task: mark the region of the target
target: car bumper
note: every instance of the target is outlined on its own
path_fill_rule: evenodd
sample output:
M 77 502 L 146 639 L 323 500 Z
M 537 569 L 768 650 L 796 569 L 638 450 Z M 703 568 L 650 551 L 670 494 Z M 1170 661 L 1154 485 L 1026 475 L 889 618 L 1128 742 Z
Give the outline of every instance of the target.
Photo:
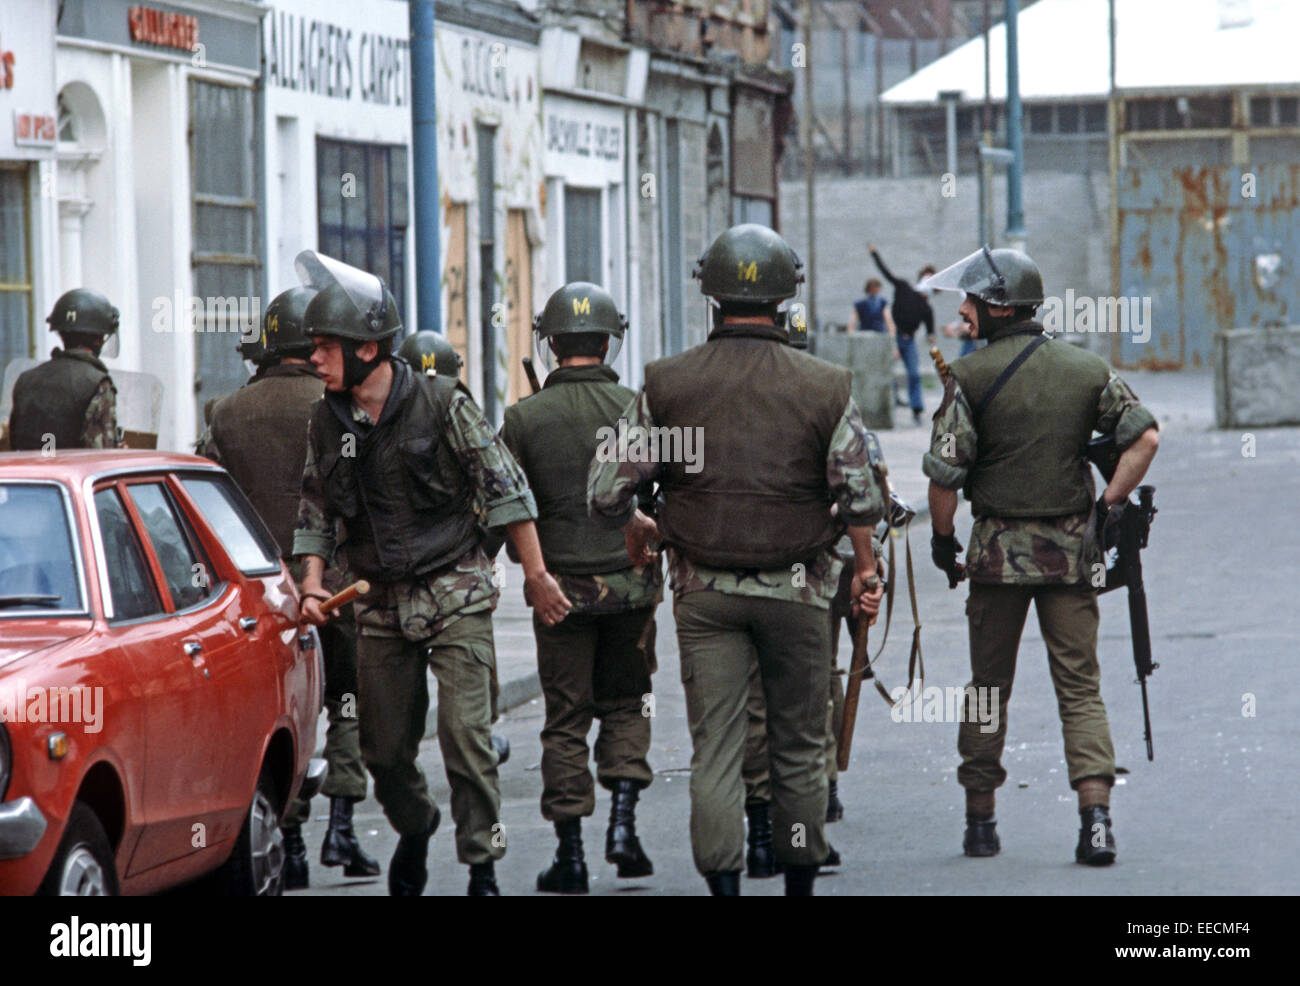
M 11 859 L 24 856 L 33 850 L 43 837 L 47 827 L 46 818 L 30 797 L 25 797 L 0 804 L 0 859 Z
M 322 758 L 310 758 L 308 768 L 300 789 L 299 797 L 305 801 L 314 796 L 320 789 L 327 773 L 328 767 L 327 761 Z

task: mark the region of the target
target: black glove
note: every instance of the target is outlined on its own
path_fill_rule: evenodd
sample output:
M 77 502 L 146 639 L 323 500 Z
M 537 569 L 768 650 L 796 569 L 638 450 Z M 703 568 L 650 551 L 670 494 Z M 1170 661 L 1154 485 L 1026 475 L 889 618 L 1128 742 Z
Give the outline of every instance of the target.
M 936 567 L 947 574 L 950 589 L 955 588 L 959 582 L 965 578 L 965 570 L 963 565 L 956 560 L 963 548 L 954 535 L 942 535 L 932 530 L 931 548 L 932 560 Z
M 1104 552 L 1116 546 L 1119 540 L 1120 522 L 1125 506 L 1124 502 L 1111 508 L 1105 503 L 1104 496 L 1098 498 L 1096 506 L 1096 530 L 1098 542 Z

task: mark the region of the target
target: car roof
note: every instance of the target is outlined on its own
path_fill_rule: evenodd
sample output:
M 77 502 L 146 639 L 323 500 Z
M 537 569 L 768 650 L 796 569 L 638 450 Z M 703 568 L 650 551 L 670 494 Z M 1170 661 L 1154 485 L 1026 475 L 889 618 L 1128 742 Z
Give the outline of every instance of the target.
M 163 471 L 198 467 L 212 469 L 220 468 L 210 460 L 195 455 L 162 451 L 122 449 L 104 450 L 77 449 L 62 451 L 47 456 L 38 451 L 10 452 L 0 453 L 0 481 L 23 479 L 41 479 L 61 481 L 75 487 L 91 476 L 124 470 L 157 469 Z

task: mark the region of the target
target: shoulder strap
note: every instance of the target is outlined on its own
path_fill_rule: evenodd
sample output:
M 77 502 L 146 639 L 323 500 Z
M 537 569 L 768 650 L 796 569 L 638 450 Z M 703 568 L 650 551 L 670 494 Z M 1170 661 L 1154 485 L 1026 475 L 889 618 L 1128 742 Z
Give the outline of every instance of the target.
M 1007 382 L 1040 345 L 1048 341 L 1049 337 L 1045 334 L 1040 334 L 1033 339 L 1005 368 L 982 398 L 974 411 L 975 418 L 979 419 L 987 407 Z

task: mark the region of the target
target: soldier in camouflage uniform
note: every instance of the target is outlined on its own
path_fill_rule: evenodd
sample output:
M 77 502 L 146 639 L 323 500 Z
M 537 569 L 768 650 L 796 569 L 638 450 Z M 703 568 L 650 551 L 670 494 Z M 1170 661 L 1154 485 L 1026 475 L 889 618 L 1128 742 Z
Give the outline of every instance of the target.
M 300 581 L 303 573 L 292 552 L 307 445 L 304 434 L 313 408 L 325 394 L 323 384 L 307 361 L 313 346 L 302 330 L 305 311 L 316 292 L 300 287 L 281 293 L 267 306 L 259 338 L 239 344 L 239 353 L 258 367 L 248 385 L 213 403 L 208 429 L 197 451 L 227 468 L 271 530 L 294 579 Z M 360 730 L 357 715 L 357 646 L 353 606 L 348 605 L 330 622 L 320 628 L 328 725 L 324 749 L 329 771 L 321 789 L 330 800 L 329 821 L 319 860 L 326 867 L 342 866 L 345 877 L 378 876 L 380 864 L 364 852 L 353 828 L 353 807 L 366 796 L 367 781 L 360 748 Z M 310 801 L 299 799 L 289 806 L 282 823 L 285 853 L 284 883 L 287 890 L 309 887 L 308 860 L 300 827 L 310 819 Z M 347 578 L 331 564 L 322 580 L 327 591 L 339 591 Z
M 1100 358 L 1050 336 L 1031 318 L 1043 299 L 1042 277 L 1031 259 L 1018 251 L 982 249 L 929 279 L 929 287 L 966 293 L 959 311 L 976 338 L 988 339 L 988 346 L 953 362 L 941 405 L 933 418 L 932 445 L 922 464 L 930 483 L 933 559 L 954 588 L 963 576 L 972 581 L 967 604 L 973 689 L 996 689 L 997 729 L 989 734 L 969 713 L 960 725 L 958 782 L 965 788 L 967 821 L 964 850 L 970 856 L 994 856 L 1000 849 L 994 814 L 994 792 L 1007 778 L 1001 762 L 1019 641 L 1031 600 L 1035 605 L 1057 696 L 1070 784 L 1077 793 L 1081 822 L 1075 861 L 1092 865 L 1109 865 L 1116 857 L 1108 799 L 1115 773 L 1114 752 L 1100 689 L 1097 655 L 1098 607 L 1095 590 L 1104 584 L 1104 564 L 1095 527 L 1097 513 L 1124 503 L 1143 476 L 1158 446 L 1156 421 L 1128 387 Z M 1114 435 L 1123 455 L 1097 506 L 1086 446 L 1094 431 Z M 959 564 L 954 522 L 959 488 L 971 502 L 974 519 L 966 565 Z
M 122 442 L 116 418 L 116 391 L 110 373 L 99 357 L 107 338 L 118 332 L 119 312 L 103 295 L 85 288 L 72 290 L 60 296 L 46 322 L 62 337 L 65 349 L 54 349 L 50 360 L 21 374 L 15 384 L 9 430 L 12 450 L 58 450 L 68 448 L 116 449 Z
M 870 531 L 884 513 L 884 493 L 868 462 L 865 429 L 850 395 L 850 373 L 791 349 L 778 306 L 796 293 L 803 267 L 785 241 L 767 227 L 745 224 L 722 233 L 695 267 L 704 293 L 719 303 L 708 342 L 647 366 L 645 385 L 626 411 L 628 446 L 592 464 L 588 482 L 588 508 L 594 519 L 623 528 L 633 562 L 650 562 L 652 538 L 666 543 L 692 742 L 691 833 L 695 864 L 715 895 L 738 895 L 745 854 L 743 760 L 749 673 L 755 651 L 766 703 L 775 855 L 784 867 L 787 895 L 811 895 L 817 870 L 830 852 L 824 834 L 827 792 L 824 767 L 828 687 L 829 607 L 843 564 L 832 548 L 846 523 L 856 556 L 852 595 L 870 619 L 881 601 Z M 660 482 L 664 500 L 655 521 L 637 509 L 636 490 L 651 479 Z M 685 454 L 692 438 L 697 454 Z
M 553 823 L 559 844 L 552 865 L 537 877 L 539 891 L 586 894 L 589 877 L 582 850 L 581 819 L 595 813 L 595 796 L 587 738 L 594 717 L 601 721 L 594 749 L 598 782 L 612 793 L 604 856 L 622 878 L 648 877 L 654 870 L 635 833 L 635 806 L 640 792 L 654 779 L 647 759 L 652 723 L 645 704 L 651 693 L 655 609 L 663 592 L 659 563 L 631 566 L 621 533 L 601 528 L 587 517 L 585 498 L 588 467 L 635 393 L 620 384 L 611 364 L 626 331 L 626 321 L 607 292 L 592 283 L 574 282 L 554 292 L 534 322 L 539 356 L 551 369 L 542 391 L 507 409 L 501 437 L 523 467 L 538 503 L 538 529 L 546 565 L 574 606 L 563 622 L 551 628 L 535 618 L 539 676 L 547 713 L 542 739 L 542 816 Z M 649 484 L 639 491 L 641 507 L 649 509 L 653 491 Z
M 324 624 L 322 574 L 337 542 L 349 573 L 372 582 L 370 591 L 357 600 L 360 745 L 380 803 L 400 838 L 388 869 L 390 894 L 420 896 L 427 881 L 427 847 L 441 816 L 416 761 L 428 706 L 426 674 L 430 667 L 438 681 L 438 737 L 450 787 L 458 858 L 470 867 L 470 895 L 499 895 L 493 863 L 505 853 L 505 833 L 499 819 L 498 755 L 491 742 L 491 683 L 495 665 L 491 612 L 498 598 L 476 508 L 483 510 L 490 525 L 506 527 L 524 566 L 526 597 L 548 626 L 561 621 L 571 605 L 544 567 L 533 520 L 537 510 L 523 473 L 475 404 L 449 377 L 420 375 L 391 354 L 392 340 L 401 328 L 394 299 L 378 278 L 309 250 L 298 256 L 299 276 L 320 291 L 305 311 L 305 329 L 315 345 L 311 360 L 325 383 L 326 397 L 312 412 L 294 552 L 307 556 L 303 581 L 305 618 L 318 625 Z

